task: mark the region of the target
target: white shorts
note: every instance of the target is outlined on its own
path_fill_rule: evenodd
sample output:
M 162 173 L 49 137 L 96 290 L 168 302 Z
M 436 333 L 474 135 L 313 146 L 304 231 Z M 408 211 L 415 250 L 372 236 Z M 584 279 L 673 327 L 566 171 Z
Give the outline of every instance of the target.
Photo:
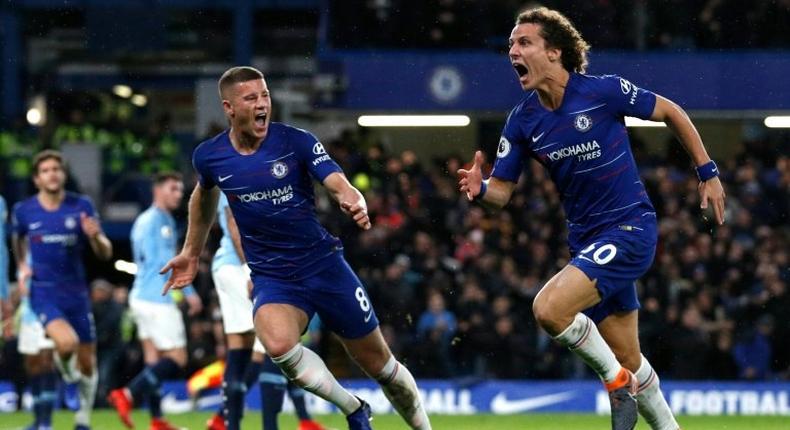
M 225 334 L 245 333 L 254 330 L 252 314 L 252 302 L 249 296 L 247 285 L 249 279 L 241 265 L 226 264 L 211 273 L 218 296 L 223 322 Z
M 31 320 L 20 324 L 17 349 L 19 353 L 26 355 L 36 355 L 43 350 L 50 349 L 54 349 L 54 342 L 46 336 L 45 330 L 42 324 L 37 320 Z
M 257 336 L 256 335 L 253 347 L 253 351 L 259 353 L 264 354 L 266 353 L 265 348 L 260 340 L 259 340 Z
M 246 333 L 254 330 L 252 314 L 252 303 L 247 288 L 248 277 L 241 265 L 225 264 L 212 272 L 212 277 L 218 295 L 223 322 L 223 327 L 226 334 Z M 253 347 L 254 352 L 265 353 L 265 349 L 256 335 Z
M 130 308 L 137 327 L 138 337 L 141 340 L 150 340 L 158 350 L 169 350 L 186 346 L 186 338 L 184 325 L 181 312 L 175 304 L 169 303 L 157 303 L 139 300 L 130 299 Z

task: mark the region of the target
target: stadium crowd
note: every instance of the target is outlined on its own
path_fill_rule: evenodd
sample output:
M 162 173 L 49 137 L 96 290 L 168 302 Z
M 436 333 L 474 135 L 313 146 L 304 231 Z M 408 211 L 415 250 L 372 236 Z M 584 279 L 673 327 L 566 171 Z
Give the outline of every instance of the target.
M 344 240 L 346 256 L 368 288 L 389 344 L 418 377 L 559 379 L 591 377 L 585 366 L 536 327 L 531 310 L 532 301 L 547 277 L 570 259 L 564 240 L 566 230 L 559 199 L 543 169 L 534 163 L 523 176 L 511 204 L 499 213 L 489 213 L 458 195 L 454 172 L 467 161 L 454 156 L 424 160 L 411 151 L 389 152 L 370 132 L 350 129 L 327 147 L 355 185 L 365 193 L 374 225 L 370 231 L 360 231 L 338 210 L 326 194 L 317 194 L 324 223 Z M 790 322 L 781 314 L 790 308 L 790 268 L 788 216 L 790 206 L 790 160 L 784 140 L 759 138 L 745 142 L 736 156 L 720 162 L 728 194 L 728 223 L 716 228 L 699 209 L 696 179 L 676 144 L 662 157 L 648 155 L 641 140 L 634 138 L 634 153 L 659 216 L 660 238 L 654 266 L 640 281 L 640 333 L 643 349 L 660 373 L 676 379 L 790 379 L 790 346 L 783 341 L 790 332 Z M 140 369 L 142 356 L 128 311 L 127 285 L 113 285 L 101 279 L 92 284 L 101 380 L 98 402 L 103 402 L 107 390 L 124 383 Z M 218 304 L 209 269 L 216 240 L 206 249 L 195 287 L 207 305 L 202 314 L 187 319 L 190 374 L 226 354 Z M 345 360 L 332 360 L 341 346 L 316 332 L 317 347 L 342 376 L 359 376 Z M 0 378 L 23 382 L 13 341 L 4 343 Z
M 501 49 L 505 41 L 502 35 L 509 34 L 516 11 L 539 5 L 564 11 L 595 49 L 682 50 L 750 48 L 782 48 L 790 44 L 790 35 L 784 30 L 790 17 L 790 5 L 787 1 L 767 0 L 744 2 L 729 0 L 650 0 L 634 2 L 623 0 L 600 0 L 585 2 L 566 0 L 527 1 L 521 0 L 436 0 L 420 2 L 418 6 L 402 0 L 377 1 L 332 1 L 329 43 L 340 48 L 396 47 L 401 48 L 454 48 Z

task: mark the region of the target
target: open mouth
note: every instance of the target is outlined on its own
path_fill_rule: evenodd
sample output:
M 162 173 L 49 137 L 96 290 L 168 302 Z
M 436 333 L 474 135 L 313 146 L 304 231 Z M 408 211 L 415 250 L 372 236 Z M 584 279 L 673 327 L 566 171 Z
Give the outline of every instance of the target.
M 261 126 L 261 127 L 265 125 L 268 114 L 266 112 L 262 112 L 255 115 L 255 121 L 256 125 Z
M 527 67 L 526 66 L 519 63 L 513 63 L 513 66 L 516 72 L 519 76 L 520 78 L 526 76 L 529 72 Z

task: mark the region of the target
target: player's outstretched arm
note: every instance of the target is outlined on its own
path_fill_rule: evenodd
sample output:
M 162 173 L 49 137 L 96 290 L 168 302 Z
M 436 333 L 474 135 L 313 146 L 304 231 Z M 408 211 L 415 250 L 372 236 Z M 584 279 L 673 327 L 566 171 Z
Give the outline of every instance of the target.
M 360 228 L 367 230 L 371 228 L 371 223 L 368 214 L 366 202 L 361 192 L 349 183 L 345 175 L 340 172 L 334 172 L 326 177 L 323 183 L 335 200 L 339 202 L 341 210 L 353 218 L 353 219 Z
M 712 176 L 708 178 L 700 177 L 699 191 L 701 200 L 701 208 L 706 209 L 710 200 L 717 224 L 723 224 L 725 220 L 725 193 L 718 176 L 717 168 L 707 153 L 699 133 L 684 110 L 672 101 L 657 95 L 654 111 L 650 119 L 654 121 L 660 121 L 666 123 L 687 151 L 698 170 L 701 168 L 710 170 L 706 176 Z
M 481 151 L 476 151 L 473 162 L 473 166 L 469 169 L 460 169 L 456 172 L 459 178 L 459 190 L 464 193 L 469 201 L 478 201 L 488 207 L 497 209 L 501 209 L 509 202 L 516 184 L 512 182 L 502 180 L 492 177 L 487 180 L 483 180 L 481 168 L 484 162 L 484 158 Z
M 164 274 L 172 270 L 171 276 L 164 285 L 162 295 L 166 294 L 171 288 L 180 289 L 191 284 L 197 273 L 199 256 L 206 243 L 211 226 L 213 224 L 219 196 L 219 189 L 215 187 L 211 189 L 204 189 L 201 185 L 197 184 L 190 198 L 188 210 L 188 226 L 186 238 L 181 253 L 174 257 L 161 269 L 160 273 Z

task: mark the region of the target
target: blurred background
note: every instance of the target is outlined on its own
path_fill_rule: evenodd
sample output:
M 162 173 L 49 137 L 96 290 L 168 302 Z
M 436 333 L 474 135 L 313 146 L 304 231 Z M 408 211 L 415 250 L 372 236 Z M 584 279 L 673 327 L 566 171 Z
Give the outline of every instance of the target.
M 323 192 L 317 196 L 322 221 L 345 242 L 346 257 L 368 288 L 389 344 L 418 378 L 449 378 L 467 381 L 498 379 L 591 379 L 587 368 L 535 326 L 530 303 L 545 281 L 568 261 L 564 218 L 555 188 L 537 163 L 527 167 L 511 203 L 501 213 L 487 213 L 458 194 L 454 172 L 480 147 L 492 161 L 507 112 L 523 95 L 505 52 L 516 13 L 535 3 L 507 0 L 71 0 L 0 0 L 0 191 L 10 205 L 32 194 L 31 156 L 45 147 L 63 151 L 70 164 L 69 188 L 92 196 L 115 248 L 114 264 L 89 263 L 98 333 L 102 391 L 119 386 L 142 367 L 141 358 L 125 303 L 131 281 L 129 233 L 134 217 L 150 205 L 150 175 L 174 169 L 185 173 L 188 190 L 196 183 L 190 160 L 193 147 L 226 127 L 216 89 L 217 78 L 232 65 L 253 65 L 265 73 L 273 98 L 275 119 L 303 127 L 315 133 L 367 199 L 375 226 L 369 231 L 358 231 Z M 634 154 L 659 217 L 660 237 L 655 263 L 639 283 L 642 350 L 663 378 L 769 381 L 790 379 L 789 258 L 790 132 L 790 0 L 720 0 L 542 1 L 568 15 L 592 46 L 590 74 L 615 73 L 680 103 L 690 114 L 718 165 L 728 194 L 727 224 L 717 228 L 699 211 L 696 176 L 685 153 L 666 128 L 634 123 L 629 129 Z M 205 254 L 195 286 L 207 305 L 202 314 L 187 321 L 191 371 L 225 355 L 218 303 L 209 272 L 218 229 Z M 335 340 L 319 330 L 312 334 L 314 344 L 340 378 L 362 376 Z M 453 115 L 454 124 L 413 127 L 390 123 L 392 114 Z M 13 340 L 5 343 L 0 363 L 0 379 L 21 381 L 23 373 Z M 183 229 L 186 220 L 184 208 L 175 215 Z

